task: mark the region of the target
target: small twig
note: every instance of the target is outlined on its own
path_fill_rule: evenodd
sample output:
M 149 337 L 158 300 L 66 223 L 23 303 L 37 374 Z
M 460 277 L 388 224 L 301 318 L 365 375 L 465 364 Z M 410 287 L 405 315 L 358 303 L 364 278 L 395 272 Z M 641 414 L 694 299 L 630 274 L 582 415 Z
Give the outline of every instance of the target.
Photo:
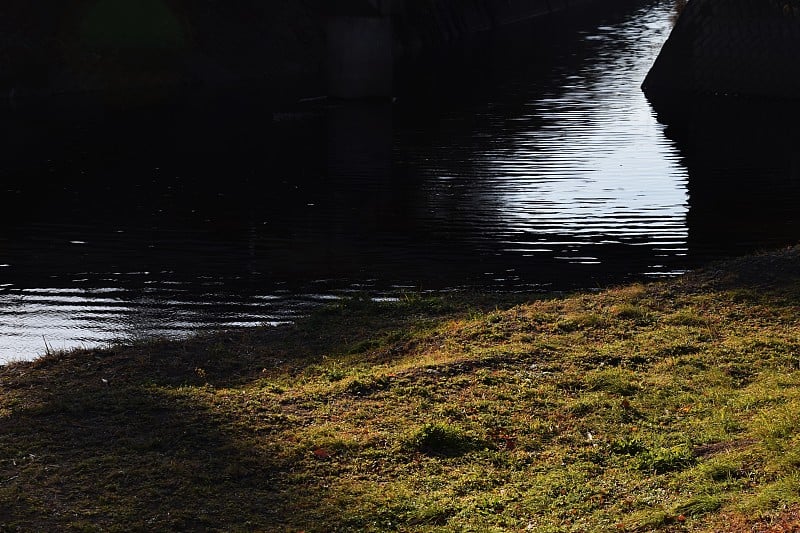
M 42 335 L 45 347 L 45 354 L 48 356 L 50 356 L 52 352 L 51 347 L 52 346 L 49 346 L 44 335 Z

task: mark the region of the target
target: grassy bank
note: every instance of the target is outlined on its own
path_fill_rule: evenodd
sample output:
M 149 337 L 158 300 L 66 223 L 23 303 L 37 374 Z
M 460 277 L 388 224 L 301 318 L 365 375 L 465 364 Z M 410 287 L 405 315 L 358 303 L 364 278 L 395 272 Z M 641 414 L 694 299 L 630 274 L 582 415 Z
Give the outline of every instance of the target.
M 397 303 L 343 302 L 296 325 L 105 350 L 60 354 L 0 368 L 0 531 L 121 530 L 332 531 L 790 531 L 800 497 L 800 247 L 726 263 L 667 282 L 623 287 L 598 293 L 544 298 L 504 309 L 482 299 L 409 297 Z

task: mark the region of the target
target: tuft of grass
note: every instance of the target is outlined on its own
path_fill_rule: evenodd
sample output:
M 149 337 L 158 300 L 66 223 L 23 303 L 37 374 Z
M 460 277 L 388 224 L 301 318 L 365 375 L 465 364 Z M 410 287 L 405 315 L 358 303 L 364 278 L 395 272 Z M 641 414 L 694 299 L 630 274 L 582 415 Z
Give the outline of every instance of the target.
M 612 453 L 617 454 L 631 456 L 635 456 L 643 452 L 647 451 L 647 446 L 638 437 L 624 437 L 614 441 L 610 445 L 610 449 Z
M 611 309 L 611 314 L 617 318 L 620 319 L 631 321 L 638 325 L 648 325 L 654 318 L 653 313 L 645 307 L 628 303 L 615 305 Z
M 456 426 L 442 422 L 436 422 L 423 425 L 408 436 L 407 441 L 408 446 L 415 450 L 428 455 L 452 457 L 485 447 L 484 442 L 469 435 L 462 429 Z
M 558 330 L 569 332 L 583 329 L 602 328 L 608 324 L 608 320 L 602 315 L 598 313 L 583 313 L 581 314 L 575 314 L 566 316 L 557 321 L 555 325 Z
M 670 325 L 692 327 L 699 327 L 706 326 L 708 323 L 707 319 L 703 317 L 693 308 L 687 308 L 685 309 L 681 309 L 670 315 L 664 317 L 664 323 Z
M 758 439 L 765 441 L 766 444 L 772 447 L 779 447 L 779 443 L 788 437 L 797 434 L 800 429 L 800 398 L 792 401 L 763 411 L 755 416 L 751 424 L 751 430 Z
M 704 463 L 699 466 L 699 472 L 710 480 L 718 482 L 727 481 L 731 481 L 742 477 L 745 473 L 745 467 L 743 461 L 732 458 L 725 457 L 719 460 L 712 460 Z
M 633 395 L 639 388 L 638 384 L 634 381 L 635 377 L 634 373 L 622 368 L 607 368 L 588 373 L 585 378 L 590 390 L 601 391 L 616 395 L 627 396 Z
M 716 511 L 722 507 L 725 502 L 724 498 L 717 494 L 700 494 L 676 506 L 674 514 L 694 517 L 698 517 Z
M 677 446 L 669 448 L 661 447 L 647 450 L 637 455 L 637 466 L 640 470 L 656 474 L 662 474 L 670 472 L 681 471 L 695 463 L 695 458 L 690 449 L 685 446 Z
M 754 495 L 749 495 L 740 502 L 738 506 L 740 511 L 746 514 L 753 515 L 769 510 L 781 509 L 800 504 L 800 472 L 794 471 L 782 476 L 777 480 L 763 485 L 759 489 Z

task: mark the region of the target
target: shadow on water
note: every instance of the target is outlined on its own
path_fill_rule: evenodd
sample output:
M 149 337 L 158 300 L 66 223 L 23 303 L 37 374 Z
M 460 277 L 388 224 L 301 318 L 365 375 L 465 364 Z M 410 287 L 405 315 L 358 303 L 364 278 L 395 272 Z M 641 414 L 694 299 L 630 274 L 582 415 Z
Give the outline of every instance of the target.
M 675 142 L 688 172 L 689 208 L 687 217 L 690 253 L 699 259 L 740 254 L 797 243 L 800 232 L 800 157 L 797 148 L 800 139 L 796 126 L 800 117 L 800 102 L 784 100 L 766 100 L 719 96 L 653 102 L 659 121 L 666 125 L 665 135 Z
M 787 208 L 794 193 L 781 177 L 790 167 L 773 164 L 771 181 L 782 184 L 760 189 L 761 216 L 751 205 L 745 216 L 719 216 L 724 209 L 753 197 L 752 186 L 724 187 L 720 194 L 710 184 L 732 178 L 747 185 L 746 168 L 759 168 L 757 151 L 771 149 L 767 161 L 786 161 L 774 150 L 789 149 L 789 140 L 754 138 L 749 150 L 737 149 L 731 157 L 752 158 L 750 167 L 723 156 L 727 145 L 713 139 L 756 130 L 731 127 L 726 113 L 676 121 L 659 111 L 667 136 L 638 88 L 669 30 L 672 1 L 637 0 L 583 19 L 549 19 L 450 48 L 445 55 L 417 64 L 414 77 L 400 72 L 396 103 L 307 102 L 277 110 L 254 92 L 183 93 L 133 106 L 81 104 L 2 110 L 0 167 L 4 208 L 0 213 L 0 358 L 30 357 L 43 350 L 42 336 L 54 348 L 94 345 L 115 339 L 290 321 L 321 302 L 357 291 L 383 297 L 404 290 L 470 288 L 524 292 L 582 288 L 679 273 L 706 259 L 741 251 L 745 229 L 752 249 L 784 243 L 798 228 L 776 219 L 774 232 L 760 222 Z M 737 234 L 719 220 L 752 221 Z

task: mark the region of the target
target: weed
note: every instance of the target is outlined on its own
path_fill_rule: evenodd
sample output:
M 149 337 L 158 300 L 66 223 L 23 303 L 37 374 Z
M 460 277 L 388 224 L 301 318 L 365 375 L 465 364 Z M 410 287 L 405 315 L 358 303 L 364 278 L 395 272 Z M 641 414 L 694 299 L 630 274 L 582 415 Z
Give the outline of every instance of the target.
M 342 367 L 338 365 L 334 365 L 327 368 L 322 372 L 328 381 L 333 382 L 339 381 L 347 376 L 347 370 Z
M 484 447 L 485 443 L 468 435 L 461 428 L 440 422 L 426 424 L 412 433 L 406 441 L 413 449 L 425 454 L 437 456 L 456 456 Z
M 696 517 L 718 510 L 723 504 L 725 500 L 722 496 L 715 494 L 702 494 L 693 497 L 677 506 L 674 514 Z
M 637 466 L 640 470 L 657 474 L 662 474 L 670 472 L 682 470 L 694 464 L 695 458 L 687 446 L 677 446 L 670 448 L 659 448 L 647 450 L 641 453 L 637 457 Z
M 741 461 L 726 459 L 714 461 L 703 464 L 699 467 L 699 471 L 705 476 L 714 481 L 728 481 L 742 476 L 743 472 L 743 464 Z
M 635 437 L 625 437 L 615 441 L 609 446 L 612 453 L 631 456 L 635 456 L 647 450 L 646 445 L 639 439 Z

